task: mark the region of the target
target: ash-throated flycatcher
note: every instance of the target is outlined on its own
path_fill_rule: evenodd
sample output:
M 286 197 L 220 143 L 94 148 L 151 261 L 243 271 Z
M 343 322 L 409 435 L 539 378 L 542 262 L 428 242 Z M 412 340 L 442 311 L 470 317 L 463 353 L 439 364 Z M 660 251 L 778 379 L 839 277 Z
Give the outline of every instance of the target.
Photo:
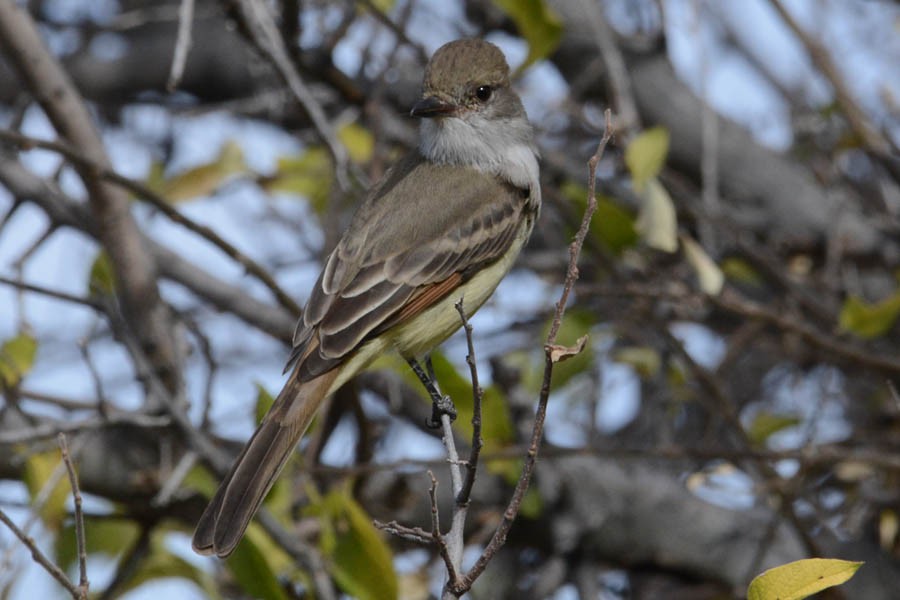
M 425 71 L 422 99 L 412 108 L 411 115 L 422 118 L 419 147 L 394 166 L 372 191 L 329 256 L 296 329 L 287 369 L 293 369 L 290 378 L 216 493 L 199 522 L 192 543 L 196 552 L 224 557 L 232 553 L 271 486 L 324 400 L 379 355 L 393 348 L 410 361 L 426 353 L 461 327 L 460 317 L 453 305 L 462 297 L 465 313 L 471 315 L 485 302 L 508 271 L 531 233 L 541 205 L 538 159 L 532 128 L 519 98 L 510 86 L 510 70 L 500 49 L 482 40 L 460 40 L 443 45 L 433 56 Z

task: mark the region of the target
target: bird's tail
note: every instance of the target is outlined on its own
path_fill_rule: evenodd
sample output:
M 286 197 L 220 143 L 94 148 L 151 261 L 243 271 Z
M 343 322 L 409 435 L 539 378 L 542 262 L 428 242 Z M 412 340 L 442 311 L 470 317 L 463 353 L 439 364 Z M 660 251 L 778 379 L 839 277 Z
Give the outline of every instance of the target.
M 222 558 L 229 556 L 238 544 L 254 515 L 327 395 L 330 387 L 340 369 L 335 369 L 310 381 L 301 382 L 294 371 L 275 402 L 237 459 L 199 520 L 192 542 L 194 550 L 201 554 L 214 554 Z

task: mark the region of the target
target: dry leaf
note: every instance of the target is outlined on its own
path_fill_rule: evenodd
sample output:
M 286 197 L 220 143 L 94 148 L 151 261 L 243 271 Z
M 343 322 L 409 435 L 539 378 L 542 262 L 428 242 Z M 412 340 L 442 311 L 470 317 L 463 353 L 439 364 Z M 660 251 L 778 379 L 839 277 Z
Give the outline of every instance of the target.
M 556 363 L 564 361 L 579 354 L 584 349 L 589 335 L 586 334 L 578 338 L 574 346 L 566 346 L 554 344 L 549 345 L 551 362 Z

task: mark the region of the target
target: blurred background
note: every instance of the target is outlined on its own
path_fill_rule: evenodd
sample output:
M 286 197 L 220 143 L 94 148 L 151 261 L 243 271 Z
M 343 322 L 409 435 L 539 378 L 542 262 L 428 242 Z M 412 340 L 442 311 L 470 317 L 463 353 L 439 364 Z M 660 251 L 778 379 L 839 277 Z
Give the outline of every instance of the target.
M 418 138 L 409 115 L 430 53 L 453 38 L 484 37 L 502 47 L 539 138 L 544 208 L 529 246 L 490 302 L 472 320 L 479 378 L 485 389 L 485 446 L 466 531 L 466 566 L 478 558 L 503 514 L 526 452 L 544 365 L 543 345 L 566 271 L 568 248 L 588 203 L 588 168 L 611 108 L 614 137 L 597 169 L 597 203 L 559 342 L 589 335 L 586 349 L 555 370 L 545 435 L 534 483 L 506 544 L 472 591 L 471 598 L 637 599 L 742 598 L 750 579 L 766 568 L 813 555 L 867 561 L 850 582 L 822 597 L 889 599 L 900 585 L 900 7 L 876 0 L 468 0 L 180 0 L 3 0 L 0 22 L 22 7 L 88 113 L 48 114 L 53 77 L 4 39 L 0 47 L 0 506 L 75 583 L 79 577 L 72 495 L 55 436 L 64 431 L 84 498 L 86 561 L 91 593 L 98 598 L 427 598 L 440 592 L 445 570 L 436 549 L 378 532 L 372 519 L 431 528 L 428 468 L 434 471 L 446 524 L 451 506 L 444 447 L 425 423 L 431 405 L 403 362 L 388 356 L 339 392 L 318 420 L 267 502 L 269 522 L 253 525 L 237 553 L 225 562 L 194 555 L 189 536 L 229 457 L 234 457 L 279 388 L 295 320 L 331 247 L 368 189 Z M 69 596 L 4 526 L 0 530 L 0 598 Z M 433 355 L 438 381 L 461 410 L 455 426 L 460 448 L 470 445 L 472 401 L 465 338 L 458 334 Z M 65 128 L 66 121 L 97 129 L 97 145 Z

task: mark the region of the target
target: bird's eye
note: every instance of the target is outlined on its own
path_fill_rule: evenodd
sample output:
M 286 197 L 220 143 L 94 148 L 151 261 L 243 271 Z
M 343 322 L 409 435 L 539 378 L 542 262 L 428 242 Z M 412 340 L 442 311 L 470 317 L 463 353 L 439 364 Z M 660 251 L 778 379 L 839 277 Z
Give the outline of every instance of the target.
M 489 86 L 479 86 L 475 91 L 475 95 L 478 100 L 482 102 L 488 101 L 492 97 L 493 89 Z

